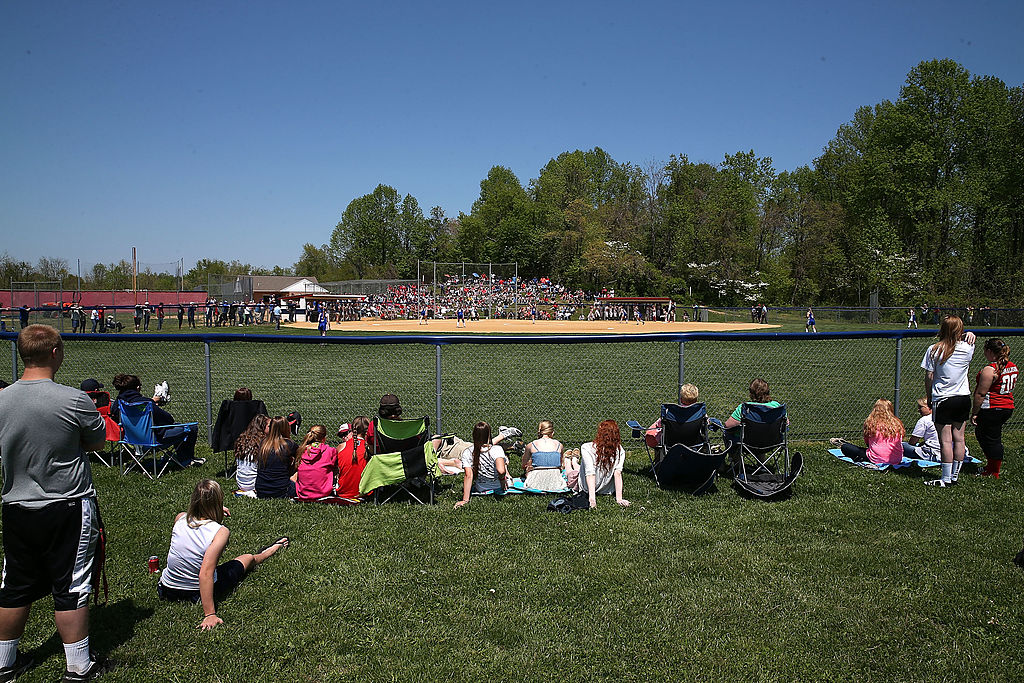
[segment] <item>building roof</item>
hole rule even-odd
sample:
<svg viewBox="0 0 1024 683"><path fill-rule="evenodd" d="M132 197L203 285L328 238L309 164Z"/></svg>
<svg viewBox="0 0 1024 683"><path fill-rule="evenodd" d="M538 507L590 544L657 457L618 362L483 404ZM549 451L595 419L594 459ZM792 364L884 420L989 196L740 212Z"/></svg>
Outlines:
<svg viewBox="0 0 1024 683"><path fill-rule="evenodd" d="M255 275L250 277L252 278L252 291L257 292L305 291L305 283L315 284L318 282L316 277L288 276L273 276ZM298 286L297 290L294 288Z"/></svg>

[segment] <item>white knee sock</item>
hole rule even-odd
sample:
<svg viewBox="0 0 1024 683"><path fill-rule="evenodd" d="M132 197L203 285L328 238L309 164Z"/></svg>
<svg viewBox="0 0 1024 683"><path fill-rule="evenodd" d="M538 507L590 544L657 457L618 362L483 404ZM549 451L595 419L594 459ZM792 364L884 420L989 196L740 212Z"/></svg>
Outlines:
<svg viewBox="0 0 1024 683"><path fill-rule="evenodd" d="M16 658L17 648L20 638L17 639L0 641L0 668L7 668L12 666Z"/></svg>
<svg viewBox="0 0 1024 683"><path fill-rule="evenodd" d="M69 644L64 644L64 648L67 661L67 670L77 674L85 673L91 666L89 644L89 636L77 642Z"/></svg>
<svg viewBox="0 0 1024 683"><path fill-rule="evenodd" d="M945 482L949 483L952 479L952 463L947 463L943 462L941 465L941 479Z"/></svg>
<svg viewBox="0 0 1024 683"><path fill-rule="evenodd" d="M957 481L959 473L963 463L962 461L953 460L952 466L951 477L952 481Z"/></svg>

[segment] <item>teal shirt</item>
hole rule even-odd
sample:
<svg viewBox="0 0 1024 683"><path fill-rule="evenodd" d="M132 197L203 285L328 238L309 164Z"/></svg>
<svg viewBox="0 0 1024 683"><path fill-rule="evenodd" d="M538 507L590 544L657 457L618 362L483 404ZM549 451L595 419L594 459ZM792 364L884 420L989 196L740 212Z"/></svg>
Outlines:
<svg viewBox="0 0 1024 683"><path fill-rule="evenodd" d="M770 408L776 408L781 406L782 404L774 400L765 403L749 402L747 403L754 405L761 405ZM741 420L742 403L736 407L732 414L731 418L737 421Z"/></svg>

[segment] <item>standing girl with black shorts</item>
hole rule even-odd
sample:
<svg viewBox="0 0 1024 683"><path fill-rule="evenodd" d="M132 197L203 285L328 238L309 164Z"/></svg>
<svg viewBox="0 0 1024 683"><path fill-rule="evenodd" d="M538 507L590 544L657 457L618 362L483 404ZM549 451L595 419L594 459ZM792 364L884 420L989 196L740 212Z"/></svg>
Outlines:
<svg viewBox="0 0 1024 683"><path fill-rule="evenodd" d="M926 370L925 392L928 403L933 411L933 419L940 442L942 478L924 481L929 486L946 487L957 482L965 454L965 427L971 412L971 395L968 379L968 370L974 351L975 334L964 331L962 321L958 316L950 315L944 318L941 324L937 342L929 347L920 366Z"/></svg>
<svg viewBox="0 0 1024 683"><path fill-rule="evenodd" d="M977 375L972 409L971 422L976 426L975 435L987 459L986 465L978 474L999 478L1004 452L1001 436L1003 426L1012 415L1014 406L1012 393L1019 374L1017 366L1009 360L1009 348L1001 339L993 338L987 341L983 348L985 359L990 362Z"/></svg>

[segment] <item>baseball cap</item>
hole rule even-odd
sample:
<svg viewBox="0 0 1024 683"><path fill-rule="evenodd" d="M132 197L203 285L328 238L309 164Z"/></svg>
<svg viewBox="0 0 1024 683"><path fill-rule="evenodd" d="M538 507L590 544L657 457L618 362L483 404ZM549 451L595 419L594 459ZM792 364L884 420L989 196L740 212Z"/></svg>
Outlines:
<svg viewBox="0 0 1024 683"><path fill-rule="evenodd" d="M351 424L346 422L340 425L337 431L337 436L342 437L352 430Z"/></svg>
<svg viewBox="0 0 1024 683"><path fill-rule="evenodd" d="M95 391L104 387L104 385L97 380L93 378L90 378L83 380L80 386L80 390L84 392Z"/></svg>

